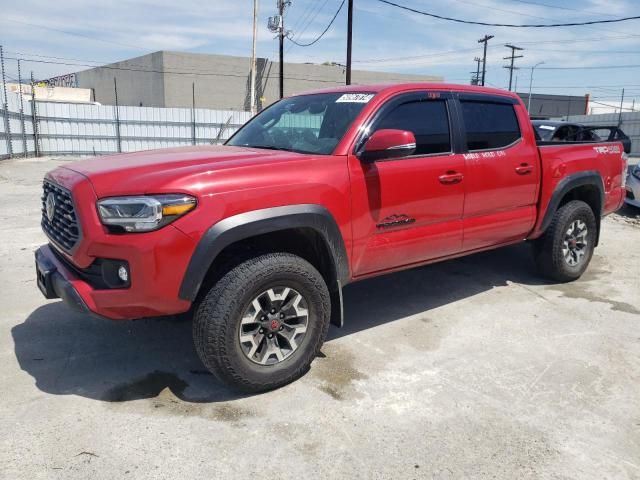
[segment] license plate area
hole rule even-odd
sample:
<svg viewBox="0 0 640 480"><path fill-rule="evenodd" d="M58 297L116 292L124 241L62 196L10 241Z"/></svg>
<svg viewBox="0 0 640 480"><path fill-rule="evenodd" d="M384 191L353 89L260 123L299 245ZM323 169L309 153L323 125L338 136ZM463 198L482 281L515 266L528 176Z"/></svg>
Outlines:
<svg viewBox="0 0 640 480"><path fill-rule="evenodd" d="M58 296L53 288L52 281L52 273L55 272L55 267L52 268L48 266L42 264L40 260L36 257L36 269L37 285L42 294L48 299L58 298Z"/></svg>

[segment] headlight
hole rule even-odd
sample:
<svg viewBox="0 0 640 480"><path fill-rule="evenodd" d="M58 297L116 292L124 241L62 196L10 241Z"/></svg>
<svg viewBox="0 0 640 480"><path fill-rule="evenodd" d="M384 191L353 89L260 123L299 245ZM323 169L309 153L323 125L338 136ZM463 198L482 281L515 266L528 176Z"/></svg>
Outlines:
<svg viewBox="0 0 640 480"><path fill-rule="evenodd" d="M171 194L169 195L135 196L106 198L98 201L97 206L99 215L103 224L113 228L117 231L136 232L145 232L155 230L164 226L190 211L196 206L196 198L181 194Z"/></svg>
<svg viewBox="0 0 640 480"><path fill-rule="evenodd" d="M632 171L632 175L635 177L640 180L640 165L636 165Z"/></svg>

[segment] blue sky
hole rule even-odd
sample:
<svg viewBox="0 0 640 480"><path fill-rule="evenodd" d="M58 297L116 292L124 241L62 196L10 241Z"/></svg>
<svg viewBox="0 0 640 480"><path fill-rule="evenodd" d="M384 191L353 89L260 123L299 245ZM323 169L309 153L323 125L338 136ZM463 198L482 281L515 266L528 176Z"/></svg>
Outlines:
<svg viewBox="0 0 640 480"><path fill-rule="evenodd" d="M516 72L519 92L528 90L530 66L542 61L546 62L534 74L534 92L590 94L603 103L618 103L622 86L627 86L627 99L640 106L640 68L601 68L578 70L551 70L558 67L601 67L640 64L640 20L597 26L548 29L519 29L462 25L429 18L396 9L374 0L355 0L354 45L354 68L412 73L437 74L452 82L467 83L474 66L473 58L482 54L477 40L485 34L495 35L489 46L487 84L503 88L508 85L508 71L502 67L509 52L503 45L510 42L525 48L517 64L524 68ZM252 0L208 1L121 0L108 2L22 0L20 8L4 9L0 22L0 42L6 50L8 75L16 76L15 60L18 51L24 59L67 63L110 62L162 49L249 56L251 46ZM638 0L567 0L560 2L553 0L396 0L401 4L443 15L473 20L503 23L551 23L605 19L640 14ZM286 14L286 26L299 42L311 41L326 26L342 0L293 0ZM345 62L346 6L321 42L306 48L287 43L286 60L296 62ZM273 58L277 55L277 42L266 27L267 17L275 13L276 0L260 0L258 56ZM24 61L23 71L33 70L36 77L46 77L79 70L85 67Z"/></svg>

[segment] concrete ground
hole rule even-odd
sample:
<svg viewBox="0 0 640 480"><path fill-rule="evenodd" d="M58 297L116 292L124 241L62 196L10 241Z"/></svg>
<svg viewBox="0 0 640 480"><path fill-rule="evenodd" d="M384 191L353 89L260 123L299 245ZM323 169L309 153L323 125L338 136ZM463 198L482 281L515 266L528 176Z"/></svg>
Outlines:
<svg viewBox="0 0 640 480"><path fill-rule="evenodd" d="M217 384L200 363L192 346L188 321L107 322L72 313L58 301L44 301L34 282L33 251L46 240L39 227L40 179L62 160L8 160L0 163L0 453L0 479L222 478L483 478L640 479L640 212L627 209L604 220L601 244L586 275L578 282L561 285L547 284L536 276L525 244L350 285L345 289L346 328L333 329L310 373L294 384L267 394L239 397Z"/></svg>

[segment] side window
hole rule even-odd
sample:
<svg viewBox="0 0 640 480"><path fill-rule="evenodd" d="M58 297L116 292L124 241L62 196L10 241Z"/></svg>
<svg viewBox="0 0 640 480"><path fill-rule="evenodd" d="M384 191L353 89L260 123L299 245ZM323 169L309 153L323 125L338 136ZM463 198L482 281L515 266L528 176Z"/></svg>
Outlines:
<svg viewBox="0 0 640 480"><path fill-rule="evenodd" d="M376 130L385 129L394 129L405 130L413 132L416 138L416 150L414 155L422 155L442 153L447 153L451 151L451 144L449 122L446 100L430 100L428 101L414 101L401 104L383 116L376 126Z"/></svg>
<svg viewBox="0 0 640 480"><path fill-rule="evenodd" d="M467 147L469 151L501 148L510 145L521 137L519 126L513 105L478 101L469 101L461 100L461 104L467 138Z"/></svg>

